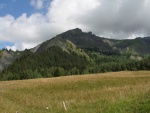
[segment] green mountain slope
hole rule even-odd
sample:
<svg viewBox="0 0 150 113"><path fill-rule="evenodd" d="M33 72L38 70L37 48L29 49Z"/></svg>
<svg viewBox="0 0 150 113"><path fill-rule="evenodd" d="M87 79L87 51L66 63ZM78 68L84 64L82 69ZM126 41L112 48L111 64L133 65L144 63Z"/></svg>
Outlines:
<svg viewBox="0 0 150 113"><path fill-rule="evenodd" d="M79 48L70 41L58 36L57 36L53 38L47 41L46 41L34 48L30 49L31 51L31 52L35 53L39 53L44 51L50 48L56 46L54 47L59 47L60 48L64 51L68 53L73 52L74 52L79 55L84 56L88 58L88 56L83 50Z"/></svg>
<svg viewBox="0 0 150 113"><path fill-rule="evenodd" d="M121 53L123 54L125 53L129 53L133 55L142 55L140 56L149 55L150 53L150 37L146 37L142 38L130 39L123 40L119 40L105 39L104 37L103 41L107 43L112 47L117 50Z"/></svg>
<svg viewBox="0 0 150 113"><path fill-rule="evenodd" d="M0 76L0 79L5 80L6 80L25 79L41 77L53 77L65 75L75 74L79 74L83 71L81 70L85 70L87 65L89 64L88 58L83 54L78 54L73 51L68 52L64 51L60 48L56 46L53 46L48 48L44 51L33 53L28 50L25 51L27 54L22 55L22 56L14 61L7 69L8 70L3 70Z"/></svg>

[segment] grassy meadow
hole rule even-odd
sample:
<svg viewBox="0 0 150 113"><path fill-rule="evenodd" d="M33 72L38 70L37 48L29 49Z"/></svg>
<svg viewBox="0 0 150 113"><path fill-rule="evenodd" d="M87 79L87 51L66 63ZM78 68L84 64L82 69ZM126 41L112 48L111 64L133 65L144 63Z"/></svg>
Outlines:
<svg viewBox="0 0 150 113"><path fill-rule="evenodd" d="M38 79L11 81L0 81L0 113L150 113L150 71L137 71L133 72L125 71L123 72L117 72L98 74L87 75L73 76L60 77L54 78ZM64 105L67 107L65 111Z"/></svg>

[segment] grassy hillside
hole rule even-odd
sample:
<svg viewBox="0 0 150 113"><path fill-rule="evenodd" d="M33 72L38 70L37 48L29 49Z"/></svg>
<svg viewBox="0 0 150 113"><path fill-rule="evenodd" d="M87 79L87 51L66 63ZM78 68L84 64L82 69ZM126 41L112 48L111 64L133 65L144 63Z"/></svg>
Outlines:
<svg viewBox="0 0 150 113"><path fill-rule="evenodd" d="M62 77L43 79L37 79L17 81L8 81L0 82L0 113L15 113L16 111L19 113L66 113L123 113L150 113L150 71L141 71L137 72L122 72L110 73L76 76ZM64 108L63 102L65 103L67 110L66 112Z"/></svg>

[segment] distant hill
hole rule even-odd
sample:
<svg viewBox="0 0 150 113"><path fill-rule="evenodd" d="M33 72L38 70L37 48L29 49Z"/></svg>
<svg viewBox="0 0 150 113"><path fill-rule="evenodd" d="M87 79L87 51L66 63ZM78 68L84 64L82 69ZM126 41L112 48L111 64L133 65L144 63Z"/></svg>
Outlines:
<svg viewBox="0 0 150 113"><path fill-rule="evenodd" d="M149 56L150 54L150 37L139 38L133 39L118 40L101 37L95 35L91 32L86 33L81 31L83 30L77 28L65 32L61 34L57 35L51 39L44 42L31 49L27 49L23 51L17 51L15 52L11 50L10 51L6 50L0 50L0 78L1 80L24 79L40 77L51 77L65 75L82 74L91 73L95 73L111 71L134 70L150 70L150 64L148 63L150 60Z"/></svg>
<svg viewBox="0 0 150 113"><path fill-rule="evenodd" d="M121 52L119 53L130 53L134 55L136 54L137 55L142 55L140 56L149 55L150 53L150 37L146 37L142 38L139 37L135 39L117 40L104 39L104 41L106 41L109 45L110 43L112 47L119 51Z"/></svg>

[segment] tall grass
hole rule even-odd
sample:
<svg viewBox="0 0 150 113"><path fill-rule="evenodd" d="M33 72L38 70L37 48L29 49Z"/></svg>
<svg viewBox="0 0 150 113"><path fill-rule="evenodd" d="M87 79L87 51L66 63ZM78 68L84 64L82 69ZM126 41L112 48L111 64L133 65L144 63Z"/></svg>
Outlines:
<svg viewBox="0 0 150 113"><path fill-rule="evenodd" d="M10 81L0 82L0 113L15 113L16 111L19 113L150 113L150 71L139 71L135 72L123 72L109 73L99 74L87 75L73 76L53 78L43 79L37 79L17 81ZM63 103L64 101L67 110L67 112L64 107Z"/></svg>

